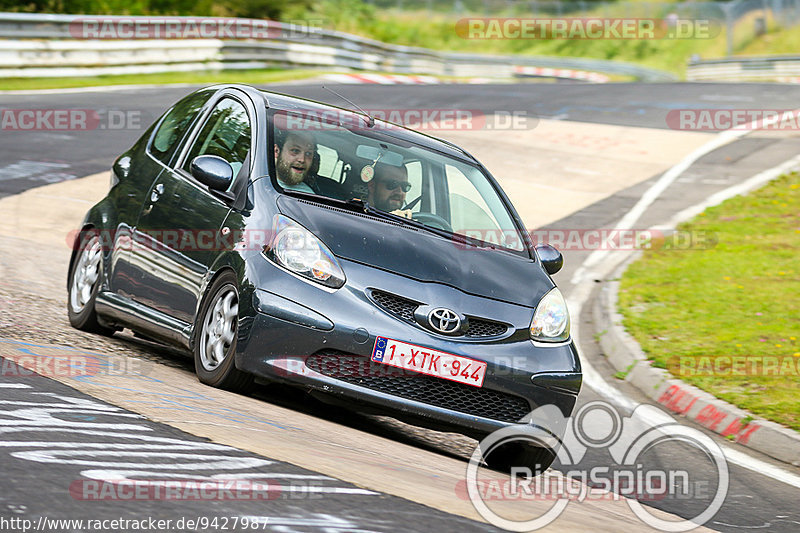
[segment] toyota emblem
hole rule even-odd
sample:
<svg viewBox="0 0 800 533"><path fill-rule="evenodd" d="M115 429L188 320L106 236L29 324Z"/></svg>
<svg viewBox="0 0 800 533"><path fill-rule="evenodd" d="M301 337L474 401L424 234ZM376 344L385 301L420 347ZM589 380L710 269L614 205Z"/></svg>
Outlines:
<svg viewBox="0 0 800 533"><path fill-rule="evenodd" d="M446 308L434 308L428 315L428 322L432 329L443 334L452 334L458 331L461 326L461 318L453 311Z"/></svg>

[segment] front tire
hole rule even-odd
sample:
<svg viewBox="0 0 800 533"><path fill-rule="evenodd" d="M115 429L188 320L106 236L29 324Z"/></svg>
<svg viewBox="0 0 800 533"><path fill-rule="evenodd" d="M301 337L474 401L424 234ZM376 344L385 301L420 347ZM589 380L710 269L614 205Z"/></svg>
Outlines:
<svg viewBox="0 0 800 533"><path fill-rule="evenodd" d="M113 334L114 330L104 327L99 323L95 309L95 302L97 294L102 283L103 265L103 251L99 236L95 234L89 234L82 241L76 258L69 273L68 300L67 304L69 321L72 326L80 330L107 335Z"/></svg>
<svg viewBox="0 0 800 533"><path fill-rule="evenodd" d="M196 374L201 382L214 387L237 392L247 391L253 383L253 376L236 369L234 359L238 330L238 290L235 276L229 272L225 272L216 279L209 290L200 309L195 326L196 335L194 345L194 357Z"/></svg>

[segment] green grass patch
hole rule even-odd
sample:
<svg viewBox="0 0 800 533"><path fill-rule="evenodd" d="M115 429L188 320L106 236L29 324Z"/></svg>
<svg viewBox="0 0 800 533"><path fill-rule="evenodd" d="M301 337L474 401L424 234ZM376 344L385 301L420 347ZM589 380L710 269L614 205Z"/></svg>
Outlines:
<svg viewBox="0 0 800 533"><path fill-rule="evenodd" d="M475 17L475 14L456 15L448 12L379 10L358 0L322 0L307 8L287 9L285 19L324 19L326 27L389 43L443 50L473 53L560 56L602 59L628 62L671 72L679 76L684 76L689 59L695 55L705 58L723 58L727 52L726 27L715 22L710 38L658 39L466 39L457 34L456 24L461 18ZM754 36L754 18L764 16L760 11L742 18L733 28L733 55L796 53L800 46L800 27L778 28L771 16L766 17L770 32L762 36ZM564 13L564 17L664 18L674 10L667 4L658 5L643 4L639 10L630 4L609 10L605 5L579 13ZM518 11L511 9L500 17L531 17L528 7L521 5Z"/></svg>
<svg viewBox="0 0 800 533"><path fill-rule="evenodd" d="M614 377L617 379L621 380L625 380L635 365L637 363L633 362L635 363L631 363L623 372L622 370L615 372Z"/></svg>
<svg viewBox="0 0 800 533"><path fill-rule="evenodd" d="M772 55L789 54L796 55L798 50L800 50L800 32L797 27L789 29L783 29L775 27L771 27L770 31L764 35L758 38L749 40L740 44L736 51L737 55Z"/></svg>
<svg viewBox="0 0 800 533"><path fill-rule="evenodd" d="M645 252L642 258L630 266L621 279L619 305L626 329L634 336L655 366L665 367L678 377L728 402L796 430L800 430L800 378L796 373L800 364L800 175L794 173L778 178L765 187L746 196L736 197L708 210L679 228L685 235L712 237L716 245L696 248L668 244ZM735 369L739 375L688 375L680 370L680 358L689 356L738 356L773 357L785 364L768 375L741 375L741 368Z"/></svg>
<svg viewBox="0 0 800 533"><path fill-rule="evenodd" d="M219 83L241 83L253 85L305 79L322 74L319 70L307 70L264 69L260 70L232 70L189 72L173 72L150 74L141 74L64 78L8 78L0 79L0 90L28 90L116 85L143 84L159 85L164 84L185 84L208 85Z"/></svg>

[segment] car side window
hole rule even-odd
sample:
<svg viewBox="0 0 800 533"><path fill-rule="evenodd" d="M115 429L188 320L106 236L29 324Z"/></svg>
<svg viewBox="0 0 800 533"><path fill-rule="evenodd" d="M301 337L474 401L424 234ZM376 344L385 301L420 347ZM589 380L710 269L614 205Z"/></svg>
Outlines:
<svg viewBox="0 0 800 533"><path fill-rule="evenodd" d="M456 167L449 165L445 165L446 176L448 184L449 200L451 207L451 213L454 213L452 222L454 228L461 230L479 228L483 230L490 229L498 229L499 225L492 215L490 210L481 194L463 173Z"/></svg>
<svg viewBox="0 0 800 533"><path fill-rule="evenodd" d="M418 196L423 194L423 188L422 163L419 161L411 161L404 164L407 171L408 180L411 185L411 191L415 191L415 196L412 198L407 198L407 204L414 200ZM422 199L416 202L412 209L412 212L417 212L421 211L422 203Z"/></svg>
<svg viewBox="0 0 800 533"><path fill-rule="evenodd" d="M193 159L201 155L215 155L223 158L232 165L235 177L243 166L251 147L251 126L245 107L237 101L231 98L224 98L214 107L201 131L195 140L184 163L183 168L188 172Z"/></svg>
<svg viewBox="0 0 800 533"><path fill-rule="evenodd" d="M168 163L175 151L179 142L183 137L209 97L210 92L205 91L190 95L179 102L165 114L152 138L148 150L154 157L164 163Z"/></svg>
<svg viewBox="0 0 800 533"><path fill-rule="evenodd" d="M316 173L320 176L332 179L338 183L341 181L342 167L342 162L339 158L338 154L336 150L317 143L317 151L320 161L319 168Z"/></svg>
<svg viewBox="0 0 800 533"><path fill-rule="evenodd" d="M499 205L500 199L494 192L490 190L491 185L484 179L476 179L474 174L472 179L456 166L445 164L445 171L451 217L450 221L455 232L489 242L497 243L503 246L518 250L522 249L521 240L515 237L517 235L514 223L506 210ZM494 214L498 214L503 217L499 219Z"/></svg>

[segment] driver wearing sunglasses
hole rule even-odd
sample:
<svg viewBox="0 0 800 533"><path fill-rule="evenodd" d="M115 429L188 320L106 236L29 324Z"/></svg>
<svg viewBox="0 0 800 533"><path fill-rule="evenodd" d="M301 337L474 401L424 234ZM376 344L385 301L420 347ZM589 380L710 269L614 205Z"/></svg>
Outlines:
<svg viewBox="0 0 800 533"><path fill-rule="evenodd" d="M412 187L408 180L406 166L396 166L384 164L379 162L375 167L375 171L374 178L368 184L368 203L374 207L381 210L390 212L398 210L405 204L406 194Z"/></svg>

